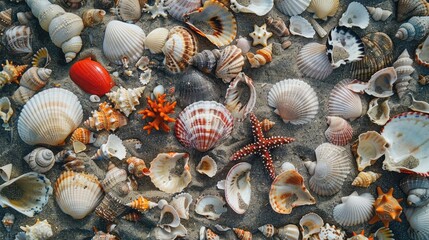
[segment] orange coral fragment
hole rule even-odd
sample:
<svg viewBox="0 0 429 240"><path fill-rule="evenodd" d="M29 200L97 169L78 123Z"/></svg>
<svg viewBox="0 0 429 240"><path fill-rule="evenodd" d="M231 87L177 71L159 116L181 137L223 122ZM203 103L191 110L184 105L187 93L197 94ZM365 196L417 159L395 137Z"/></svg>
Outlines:
<svg viewBox="0 0 429 240"><path fill-rule="evenodd" d="M393 196L393 187L385 194L380 187L377 187L378 198L376 200L373 205L375 209L375 216L368 222L373 225L375 222L382 221L385 227L389 227L389 222L395 220L401 223L400 215L402 212L402 208L399 203L403 199L395 199Z"/></svg>
<svg viewBox="0 0 429 240"><path fill-rule="evenodd" d="M174 113L174 109L176 105L176 101L171 103L165 100L166 94L158 95L157 100L151 100L148 96L147 100L148 106L146 109L138 111L139 114L143 114L143 119L150 117L155 119L143 127L143 129L148 131L148 134L150 134L152 129L160 130L160 128L166 132L170 132L170 127L166 124L169 122L175 122L175 119L168 116L169 113Z"/></svg>

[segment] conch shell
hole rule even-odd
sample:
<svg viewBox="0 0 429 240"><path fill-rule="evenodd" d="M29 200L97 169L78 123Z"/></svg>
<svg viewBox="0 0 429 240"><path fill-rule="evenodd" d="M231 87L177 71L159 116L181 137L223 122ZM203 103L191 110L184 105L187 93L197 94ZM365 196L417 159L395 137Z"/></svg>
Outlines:
<svg viewBox="0 0 429 240"><path fill-rule="evenodd" d="M120 88L113 92L107 93L106 95L115 105L114 107L122 112L128 117L131 113L132 111L136 110L135 107L136 106L140 104L139 99L144 91L145 87L141 87L132 89L126 89L122 87L120 87Z"/></svg>

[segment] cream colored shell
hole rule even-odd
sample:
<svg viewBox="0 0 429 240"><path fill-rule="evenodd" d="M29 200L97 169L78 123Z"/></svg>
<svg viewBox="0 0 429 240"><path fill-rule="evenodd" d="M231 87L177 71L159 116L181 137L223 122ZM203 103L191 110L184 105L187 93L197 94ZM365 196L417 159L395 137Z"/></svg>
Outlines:
<svg viewBox="0 0 429 240"><path fill-rule="evenodd" d="M0 117L3 121L3 122L2 126L6 129L9 129L9 125L8 123L14 112L10 101L7 97L3 97L1 98L0 99Z"/></svg>
<svg viewBox="0 0 429 240"><path fill-rule="evenodd" d="M227 212L227 208L225 206L224 208L225 202L220 196L214 195L204 195L199 197L196 201L195 208L195 212L200 215L204 216L208 219L213 220L217 220L223 213Z"/></svg>
<svg viewBox="0 0 429 240"><path fill-rule="evenodd" d="M318 19L327 20L327 17L331 17L334 16L338 9L339 5L339 0L312 0L308 8L307 7L307 12L314 13L314 18Z"/></svg>
<svg viewBox="0 0 429 240"><path fill-rule="evenodd" d="M357 177L353 180L352 184L353 186L364 187L368 187L373 183L379 178L381 177L381 174L370 171L366 172L360 172Z"/></svg>
<svg viewBox="0 0 429 240"><path fill-rule="evenodd" d="M147 36L145 40L145 47L149 49L152 53L161 53L164 46L168 38L169 32L169 30L165 28L157 28L153 30L147 35Z"/></svg>
<svg viewBox="0 0 429 240"><path fill-rule="evenodd" d="M336 206L333 211L333 215L335 220L343 226L351 226L360 224L365 223L373 216L373 204L375 200L373 196L369 193L364 193L360 195L355 191L350 196L342 197L341 199L342 203Z"/></svg>
<svg viewBox="0 0 429 240"><path fill-rule="evenodd" d="M217 166L216 161L212 158L209 156L207 155L203 157L202 158L196 167L196 169L200 174L204 174L211 178L215 176L217 172Z"/></svg>
<svg viewBox="0 0 429 240"><path fill-rule="evenodd" d="M189 209L193 199L191 194L187 193L181 193L173 197L172 201L170 203L171 206L174 207L177 212L179 217L183 219L189 219Z"/></svg>
<svg viewBox="0 0 429 240"><path fill-rule="evenodd" d="M328 108L328 116L339 116L345 119L349 119L353 121L355 119L362 115L362 103L359 95L353 92L346 87L352 81L348 79L345 79L336 84L331 92L329 97Z"/></svg>
<svg viewBox="0 0 429 240"><path fill-rule="evenodd" d="M55 163L55 159L54 155L52 151L48 149L43 147L41 147L34 149L34 150L24 157L24 159L29 165L32 170L39 173L44 173L48 171L52 168Z"/></svg>
<svg viewBox="0 0 429 240"><path fill-rule="evenodd" d="M357 150L357 156L356 160L358 167L359 172L363 170L368 166L373 165L379 158L385 154L388 144L384 137L378 133L374 131L369 131L359 135L359 140Z"/></svg>
<svg viewBox="0 0 429 240"><path fill-rule="evenodd" d="M35 224L31 226L27 225L25 227L21 226L20 228L25 232L25 235L26 239L39 239L43 240L44 239L48 239L53 236L52 226L50 225L46 219L42 221L41 221L37 219L36 223Z"/></svg>
<svg viewBox="0 0 429 240"><path fill-rule="evenodd" d="M300 219L299 224L301 227L301 232L304 240L305 239L311 239L311 236L320 232L321 228L321 226L322 228L324 223L323 219L317 214L312 212L305 215Z"/></svg>
<svg viewBox="0 0 429 240"><path fill-rule="evenodd" d="M241 214L245 213L249 207L251 198L251 191L250 176L251 164L245 162L241 162L233 166L229 171L225 181L225 198L228 204L236 213Z"/></svg>
<svg viewBox="0 0 429 240"><path fill-rule="evenodd" d="M145 87L141 87L132 89L126 89L122 87L120 87L120 88L113 92L107 93L106 94L110 101L114 103L114 107L122 112L128 117L131 113L132 111L136 110L135 106L139 105L140 103L139 99L145 89Z"/></svg>

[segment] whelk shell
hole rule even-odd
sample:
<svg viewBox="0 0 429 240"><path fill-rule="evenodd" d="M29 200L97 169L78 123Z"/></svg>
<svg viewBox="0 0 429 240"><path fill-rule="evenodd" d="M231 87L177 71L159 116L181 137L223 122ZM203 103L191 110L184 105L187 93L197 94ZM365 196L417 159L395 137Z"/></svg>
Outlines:
<svg viewBox="0 0 429 240"><path fill-rule="evenodd" d="M266 23L268 26L272 31L275 34L279 37L288 36L290 35L289 29L287 27L285 23L281 18L277 18L267 17L266 19Z"/></svg>
<svg viewBox="0 0 429 240"><path fill-rule="evenodd" d="M200 215L204 216L208 219L213 220L217 220L223 213L227 212L227 208L225 206L224 208L225 202L220 196L214 195L204 195L199 197L196 201L195 208L195 212Z"/></svg>
<svg viewBox="0 0 429 240"><path fill-rule="evenodd" d="M357 2L351 2L348 6L346 11L342 16L339 21L339 25L351 28L355 26L364 29L369 26L369 14L366 8L361 3Z"/></svg>
<svg viewBox="0 0 429 240"><path fill-rule="evenodd" d="M101 23L103 20L106 13L104 10L100 9L88 9L83 12L82 19L85 27L92 27Z"/></svg>
<svg viewBox="0 0 429 240"><path fill-rule="evenodd" d="M343 146L348 144L352 138L353 134L353 130L350 124L345 120L340 117L330 116L329 116L325 119L327 119L327 123L329 126L327 130L325 132L325 136L330 143L340 146Z"/></svg>
<svg viewBox="0 0 429 240"><path fill-rule="evenodd" d="M92 116L87 119L84 123L85 126L89 127L98 131L105 129L105 130L114 131L118 128L126 125L128 121L126 117L118 111L114 110L107 102L102 102L104 103L99 104L99 111L93 110L91 113Z"/></svg>
<svg viewBox="0 0 429 240"><path fill-rule="evenodd" d="M427 16L422 17L414 16L405 23L401 24L396 34L395 35L396 38L406 41L421 40L428 34L429 30L429 17Z"/></svg>
<svg viewBox="0 0 429 240"><path fill-rule="evenodd" d="M301 234L302 232L303 239L310 239L312 235L319 233L321 229L321 226L322 228L324 223L323 219L317 214L312 212L305 215L300 219L299 224L301 227Z"/></svg>
<svg viewBox="0 0 429 240"><path fill-rule="evenodd" d="M386 139L377 132L373 131L369 131L359 135L356 152L357 157L356 160L358 167L359 172L363 170L368 166L372 166L381 156L383 156L388 146Z"/></svg>
<svg viewBox="0 0 429 240"><path fill-rule="evenodd" d="M215 176L217 172L217 165L214 159L207 155L203 157L202 158L196 167L196 169L200 174L204 174L211 178Z"/></svg>
<svg viewBox="0 0 429 240"><path fill-rule="evenodd" d="M322 80L328 77L332 73L333 69L329 60L326 54L327 49L325 45L313 42L314 43L309 43L303 46L298 54L297 59L297 63L299 71L305 76L308 77L313 78L317 80Z"/></svg>
<svg viewBox="0 0 429 240"><path fill-rule="evenodd" d="M101 183L103 189L106 193L111 191L116 185L127 180L127 173L124 169L120 169L110 162L109 165L108 170L105 176L105 177Z"/></svg>
<svg viewBox="0 0 429 240"><path fill-rule="evenodd" d="M305 11L310 4L311 0L275 0L275 4L279 11L286 15L290 16L294 16L300 14Z"/></svg>
<svg viewBox="0 0 429 240"><path fill-rule="evenodd" d="M112 222L127 209L127 206L123 204L123 202L111 192L108 192L104 197L100 203L95 209L95 211L96 215L104 219L109 222Z"/></svg>
<svg viewBox="0 0 429 240"><path fill-rule="evenodd" d="M52 151L48 149L43 147L41 147L34 149L34 150L24 157L24 159L29 165L32 170L39 173L44 173L48 171L52 168L55 163L55 160L54 155Z"/></svg>
<svg viewBox="0 0 429 240"><path fill-rule="evenodd" d="M307 9L308 12L313 13L314 13L314 18L318 19L327 20L327 17L331 17L334 16L338 9L339 5L339 0L312 0L310 4Z"/></svg>
<svg viewBox="0 0 429 240"><path fill-rule="evenodd" d="M374 98L369 104L367 114L370 120L374 123L378 125L384 125L390 118L390 108L388 102L390 101L387 99ZM381 102L381 103L378 102L382 101Z"/></svg>
<svg viewBox="0 0 429 240"><path fill-rule="evenodd" d="M141 178L150 174L150 170L147 167L143 159L142 159L135 157L129 157L126 161L127 165L128 164L127 168L128 172L138 178Z"/></svg>
<svg viewBox="0 0 429 240"><path fill-rule="evenodd" d="M349 119L352 121L362 115L362 103L359 95L353 92L346 87L352 81L349 79L344 79L335 85L334 88L331 92L329 97L328 114L330 116L337 116L341 117L345 119Z"/></svg>
<svg viewBox="0 0 429 240"><path fill-rule="evenodd" d="M32 67L25 72L21 78L20 83L20 87L16 90L12 96L12 99L18 104L23 105L38 91L46 85L52 72L52 70L46 68Z"/></svg>
<svg viewBox="0 0 429 240"><path fill-rule="evenodd" d="M235 165L230 169L227 175L225 182L225 198L228 204L236 213L240 214L244 214L248 208L250 204L251 195L250 174L251 164L244 162Z"/></svg>
<svg viewBox="0 0 429 240"><path fill-rule="evenodd" d="M192 59L191 64L197 68L201 71L205 73L210 73L214 69L215 69L217 62L220 56L220 50L216 49L212 49L214 50L204 50L201 52L194 55Z"/></svg>
<svg viewBox="0 0 429 240"><path fill-rule="evenodd" d="M227 90L225 97L225 101L224 103L226 107L231 113L233 117L237 119L242 120L247 117L247 116L253 109L256 103L256 89L253 84L253 80L244 73L242 71L230 84ZM243 96L247 93L243 93L243 89L240 89L240 84L243 85L242 82L247 86L249 95L247 102L243 102Z"/></svg>
<svg viewBox="0 0 429 240"><path fill-rule="evenodd" d="M249 231L244 230L239 228L233 228L233 230L236 235L238 239L243 240L252 240L252 233Z"/></svg>
<svg viewBox="0 0 429 240"><path fill-rule="evenodd" d="M370 171L366 172L360 172L357 177L353 180L352 184L353 186L364 187L368 187L378 179L381 177L381 174Z"/></svg>
<svg viewBox="0 0 429 240"><path fill-rule="evenodd" d="M251 65L251 68L258 68L272 61L272 43L267 46L261 49L256 50L256 54L251 53L253 52L248 52L246 55L246 56L248 60Z"/></svg>
<svg viewBox="0 0 429 240"><path fill-rule="evenodd" d="M364 193L360 195L355 191L351 195L341 198L342 203L336 206L333 211L333 215L335 220L343 226L351 226L361 224L366 222L372 217L373 213L373 204L375 200L373 196L369 193Z"/></svg>
<svg viewBox="0 0 429 240"><path fill-rule="evenodd" d="M128 206L133 209L137 210L140 212L144 212L157 206L161 208L162 209L159 204L152 202L140 195L139 194L138 198L126 204Z"/></svg>
<svg viewBox="0 0 429 240"><path fill-rule="evenodd" d="M168 38L162 49L163 54L164 53L165 57L164 61L165 65L170 72L175 73L183 72L187 68L191 61L193 56L197 51L197 45L196 40L192 33L187 29L180 26L176 26L170 30Z"/></svg>
<svg viewBox="0 0 429 240"><path fill-rule="evenodd" d="M142 87L130 89L126 89L122 87L120 87L120 88L113 92L107 93L106 94L110 101L114 103L115 105L114 107L122 112L128 117L131 113L133 111L137 109L134 107L140 104L139 99L146 87Z"/></svg>

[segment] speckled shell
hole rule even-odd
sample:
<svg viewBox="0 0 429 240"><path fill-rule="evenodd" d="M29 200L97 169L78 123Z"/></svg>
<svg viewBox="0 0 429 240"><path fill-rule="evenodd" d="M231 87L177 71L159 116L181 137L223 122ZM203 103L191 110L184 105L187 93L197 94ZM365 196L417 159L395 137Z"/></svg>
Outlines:
<svg viewBox="0 0 429 240"><path fill-rule="evenodd" d="M212 158L209 156L207 155L203 157L202 158L196 167L196 169L200 174L204 174L211 178L215 176L217 172L217 166L216 161Z"/></svg>
<svg viewBox="0 0 429 240"><path fill-rule="evenodd" d="M236 213L240 214L244 214L248 208L250 204L251 196L251 191L250 176L251 164L244 162L235 165L230 169L227 175L225 182L225 198L228 204Z"/></svg>
<svg viewBox="0 0 429 240"><path fill-rule="evenodd" d="M426 206L429 202L429 180L428 178L417 175L409 175L402 179L400 183L400 187L403 192L408 195L407 198L407 204L413 207L421 207Z"/></svg>
<svg viewBox="0 0 429 240"><path fill-rule="evenodd" d="M103 43L103 53L107 58L111 62L117 65L123 65L127 61L131 62L135 62L143 55L145 35L144 31L136 25L122 22L115 20L111 20L106 26L106 28Z"/></svg>
<svg viewBox="0 0 429 240"><path fill-rule="evenodd" d="M219 59L218 59L215 72L217 77L222 79L225 83L229 83L233 79L242 71L244 64L244 58L241 49L234 45L230 45L221 50L220 53Z"/></svg>
<svg viewBox="0 0 429 240"><path fill-rule="evenodd" d="M82 121L83 115L82 107L76 95L67 90L59 88L50 88L52 89L45 90L37 94L26 103L18 119L18 132L21 139L26 143L30 145L43 144L55 146L63 144L67 136L79 126Z"/></svg>
<svg viewBox="0 0 429 240"><path fill-rule="evenodd" d="M145 39L145 47L151 51L153 53L161 53L164 46L168 38L169 34L169 30L165 28L156 28L149 33Z"/></svg>
<svg viewBox="0 0 429 240"><path fill-rule="evenodd" d="M372 16L373 20L378 21L385 21L391 16L392 12L388 10L383 9L378 7L377 8L373 7L368 7L368 6L366 7L370 15Z"/></svg>
<svg viewBox="0 0 429 240"><path fill-rule="evenodd" d="M120 88L113 92L107 93L106 94L110 101L114 103L114 107L122 112L128 117L131 113L133 111L137 109L134 107L140 104L139 99L144 91L145 87L141 87L132 89L126 89L122 87L120 87Z"/></svg>
<svg viewBox="0 0 429 240"><path fill-rule="evenodd" d="M289 28L291 34L292 33L294 35L298 35L307 38L313 38L316 32L315 31L311 24L304 18L300 16L293 16L292 18L291 16Z"/></svg>
<svg viewBox="0 0 429 240"><path fill-rule="evenodd" d="M386 99L374 98L369 104L367 114L370 120L374 123L381 126L385 124L390 118L390 112L389 101L390 100Z"/></svg>
<svg viewBox="0 0 429 240"><path fill-rule="evenodd" d="M332 73L333 69L329 60L326 54L327 49L325 45L317 43L308 43L302 47L298 54L297 59L297 63L299 71L305 76L308 77L313 78L317 80L322 80L328 77Z"/></svg>
<svg viewBox="0 0 429 240"><path fill-rule="evenodd" d="M275 0L275 5L278 9L281 12L286 15L290 16L294 16L300 14L305 11L310 4L311 0Z"/></svg>
<svg viewBox="0 0 429 240"><path fill-rule="evenodd" d="M27 225L25 227L21 226L20 228L25 232L25 239L48 239L53 236L52 226L50 225L46 219L42 221L41 222L38 218L35 224L31 226Z"/></svg>
<svg viewBox="0 0 429 240"><path fill-rule="evenodd" d="M429 14L429 4L427 1L423 0L399 0L397 6L397 18L398 22L401 22L405 20L410 17L417 16L428 16Z"/></svg>
<svg viewBox="0 0 429 240"><path fill-rule="evenodd" d="M349 27L347 28L358 27L364 30L369 24L369 14L365 6L358 2L351 2L348 6L346 12L345 11L339 21L339 25L342 26Z"/></svg>
<svg viewBox="0 0 429 240"><path fill-rule="evenodd" d="M39 173L44 173L50 170L53 166L55 162L55 160L54 155L52 151L48 149L43 147L41 147L34 149L34 150L24 157L24 159L29 165L32 170Z"/></svg>
<svg viewBox="0 0 429 240"><path fill-rule="evenodd" d="M360 195L355 191L350 196L342 197L341 199L342 203L334 207L333 214L334 218L340 225L345 226L351 226L361 224L366 222L372 217L373 213L373 204L375 200L373 196L369 193L364 193Z"/></svg>
<svg viewBox="0 0 429 240"><path fill-rule="evenodd" d="M359 172L363 170L368 166L373 165L377 160L379 158L385 153L388 144L384 138L378 133L374 131L369 131L359 135L359 141L357 147L356 153L357 157L356 160Z"/></svg>
<svg viewBox="0 0 429 240"><path fill-rule="evenodd" d="M57 203L63 212L71 216L75 219L82 219L95 209L98 205L103 197L103 191L101 185L96 177L93 175L82 173L78 173L70 171L65 171L57 179L55 184L54 191L55 198Z"/></svg>
<svg viewBox="0 0 429 240"><path fill-rule="evenodd" d="M346 27L341 27L339 26L334 28L329 32L327 42L326 41L328 59L329 59L333 67L333 68L337 68L343 64L359 61L363 59L365 51L364 50L364 45L361 39L355 32L350 29Z"/></svg>
<svg viewBox="0 0 429 240"><path fill-rule="evenodd" d="M427 205L422 207L416 208L408 208L404 211L406 218L410 225L410 228L408 229L408 233L412 240L424 240L429 238L429 231L427 227L427 225L429 222L429 205Z"/></svg>
<svg viewBox="0 0 429 240"><path fill-rule="evenodd" d="M321 240L340 239L345 239L346 233L342 230L334 225L329 225L331 224L327 223L322 227L321 227L320 231L316 236Z"/></svg>
<svg viewBox="0 0 429 240"><path fill-rule="evenodd" d="M174 196L170 204L177 212L179 217L183 219L189 219L189 209L193 199L192 200L192 196L188 193L181 193L175 196Z"/></svg>
<svg viewBox="0 0 429 240"><path fill-rule="evenodd" d="M241 4L236 0L231 0L230 3L230 9L235 12L238 13L240 12L245 13L251 13L255 14L259 16L262 16L266 14L272 9L274 5L274 1L272 0L252 0L247 4L243 5Z"/></svg>
<svg viewBox="0 0 429 240"><path fill-rule="evenodd" d="M256 89L253 84L253 80L244 73L242 71L230 84L227 90L225 97L225 101L224 103L226 107L232 114L235 119L242 120L246 118L248 114L252 111L256 103ZM248 89L246 92L250 95L248 98L247 102L242 102L242 97L243 92L240 86L239 87L240 83L244 83Z"/></svg>
<svg viewBox="0 0 429 240"><path fill-rule="evenodd" d="M324 223L323 219L317 214L312 212L305 215L300 219L299 224L301 227L301 231L303 238L304 239L308 239L314 234L316 234L320 232L321 226L322 228Z"/></svg>
<svg viewBox="0 0 429 240"><path fill-rule="evenodd" d="M393 95L393 85L396 81L397 79L397 75L395 69L392 67L387 67L389 68L384 68L378 71L371 76L371 78L368 83L369 84L367 89L365 89L365 93L369 95L381 98L385 98Z"/></svg>
<svg viewBox="0 0 429 240"><path fill-rule="evenodd" d="M195 208L195 212L200 215L204 216L208 219L213 220L217 220L223 213L227 212L227 208L225 206L225 202L222 198L222 197L215 195L201 195L196 201Z"/></svg>
<svg viewBox="0 0 429 240"><path fill-rule="evenodd" d="M84 11L82 15L82 19L85 27L92 27L99 24L103 22L104 17L106 13L104 10L100 9L88 9Z"/></svg>
<svg viewBox="0 0 429 240"><path fill-rule="evenodd" d="M347 119L353 120L359 117L363 114L362 103L359 95L353 92L346 87L352 81L349 79L344 79L335 85L333 89L330 94L328 104L328 116L338 116Z"/></svg>
<svg viewBox="0 0 429 240"><path fill-rule="evenodd" d="M378 179L381 177L381 174L370 171L366 172L360 172L357 177L353 180L352 185L353 186L364 187L368 187Z"/></svg>
<svg viewBox="0 0 429 240"><path fill-rule="evenodd" d="M95 209L95 211L96 215L104 219L109 222L113 222L116 218L127 210L127 206L117 197L111 192L108 192L104 197L100 203Z"/></svg>
<svg viewBox="0 0 429 240"><path fill-rule="evenodd" d="M5 85L14 82L18 82L18 78L20 77L27 67L27 65L13 65L13 63L7 60L6 59L6 63L2 65L3 69L0 73L0 89Z"/></svg>
<svg viewBox="0 0 429 240"><path fill-rule="evenodd" d="M19 54L27 54L32 53L32 32L30 27L26 26L20 26L14 26L10 28L7 29L4 33L5 45L12 53Z"/></svg>
<svg viewBox="0 0 429 240"><path fill-rule="evenodd" d="M211 230L209 229L207 229L205 233L205 239L208 240L220 240L219 236Z"/></svg>
<svg viewBox="0 0 429 240"><path fill-rule="evenodd" d="M310 189L319 195L324 196L329 196L334 194L341 190L341 188L351 169L351 159L345 148L328 143L325 143L318 146L315 151L317 160L317 163L308 161L304 163L310 175L312 176L309 181Z"/></svg>
<svg viewBox="0 0 429 240"><path fill-rule="evenodd" d="M97 112L96 110L92 111L92 115L89 119L84 122L84 125L98 131L105 129L106 130L115 131L116 129L126 125L128 121L127 118L118 111L114 110L108 103L104 102L99 105L99 109Z"/></svg>
<svg viewBox="0 0 429 240"><path fill-rule="evenodd" d="M220 56L220 52L217 48L213 50L204 50L201 52L194 55L192 59L191 64L200 70L205 73L209 73L214 69L215 69L217 62Z"/></svg>
<svg viewBox="0 0 429 240"><path fill-rule="evenodd" d="M308 8L307 7L307 12L314 13L314 18L318 19L327 20L327 17L331 17L334 16L338 9L339 5L339 0L312 0Z"/></svg>
<svg viewBox="0 0 429 240"><path fill-rule="evenodd" d="M262 130L266 132L270 130L275 124L275 122L271 121L268 119L264 119L261 123Z"/></svg>
<svg viewBox="0 0 429 240"><path fill-rule="evenodd" d="M170 72L175 73L183 72L187 68L191 61L192 57L196 54L197 50L197 43L195 38L191 32L187 29L180 26L176 26L170 30L168 38L162 50L165 56L164 63L166 67Z"/></svg>
<svg viewBox="0 0 429 240"><path fill-rule="evenodd" d="M5 10L4 10L0 12L0 34L2 34L6 28L10 26L12 23L12 8L10 8Z"/></svg>
<svg viewBox="0 0 429 240"><path fill-rule="evenodd" d="M111 11L117 15L119 19L125 22L133 23L138 21L141 18L142 10L141 10L143 6L140 5L139 0L115 0L116 6L116 8L111 10Z"/></svg>
<svg viewBox="0 0 429 240"><path fill-rule="evenodd" d="M202 6L201 1L202 0L169 0L165 3L168 8L167 10L170 16L171 16L177 20L182 21L184 21L184 15L197 9L201 7Z"/></svg>
<svg viewBox="0 0 429 240"><path fill-rule="evenodd" d="M349 143L352 138L353 134L353 130L350 124L345 120L340 117L331 116L327 116L327 123L329 126L327 130L325 132L325 136L330 143L340 146L343 146Z"/></svg>
<svg viewBox="0 0 429 240"><path fill-rule="evenodd" d="M286 124L289 122L295 125L308 123L314 118L318 111L319 105L318 99L316 93L312 87L304 81L296 79L286 79L277 83L273 86L268 94L268 105L276 109L274 112L280 116Z"/></svg>
<svg viewBox="0 0 429 240"><path fill-rule="evenodd" d="M393 197L393 193L394 189L390 188L388 192L384 193L379 185L377 188L378 197L373 204L375 211L374 218L370 219L369 224L373 224L379 221L383 223L386 228L389 227L390 222L395 220L402 223L400 216L402 212L402 208L399 203L403 199L397 199Z"/></svg>
<svg viewBox="0 0 429 240"><path fill-rule="evenodd" d="M223 141L221 140L228 138L233 128L233 118L231 114L223 105L213 101L200 101L190 105L183 110L176 119L175 134L180 143L187 148L193 148L201 152L205 152L215 147Z"/></svg>

